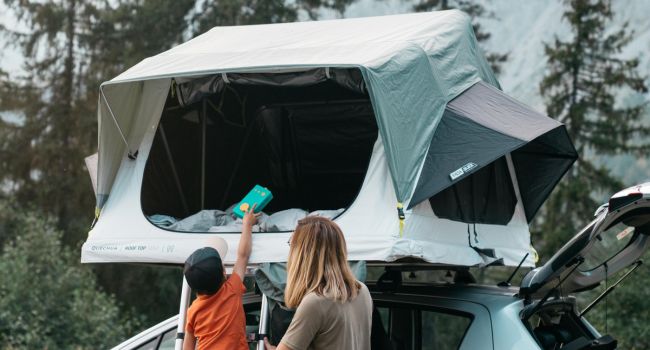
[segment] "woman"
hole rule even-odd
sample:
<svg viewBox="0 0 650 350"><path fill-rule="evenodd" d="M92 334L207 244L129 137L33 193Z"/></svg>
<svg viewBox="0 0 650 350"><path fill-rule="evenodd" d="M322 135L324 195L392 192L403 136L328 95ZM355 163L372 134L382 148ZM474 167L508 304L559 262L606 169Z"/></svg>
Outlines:
<svg viewBox="0 0 650 350"><path fill-rule="evenodd" d="M316 350L327 349L370 350L370 334L372 318L372 301L367 286L356 280L347 263L347 251L345 239L337 224L326 218L314 216L300 220L290 241L290 250L287 265L288 273L285 294L285 302L288 307L297 308L295 316L276 350ZM276 349L265 338L265 348L272 350Z"/></svg>

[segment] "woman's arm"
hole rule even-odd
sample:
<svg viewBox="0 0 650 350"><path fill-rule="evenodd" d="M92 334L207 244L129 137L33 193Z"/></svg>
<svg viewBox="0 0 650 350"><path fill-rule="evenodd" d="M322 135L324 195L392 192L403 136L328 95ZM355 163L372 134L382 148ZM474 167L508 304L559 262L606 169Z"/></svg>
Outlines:
<svg viewBox="0 0 650 350"><path fill-rule="evenodd" d="M322 300L312 293L304 297L297 308L295 313L287 330L277 347L269 347L269 349L288 350L307 349L312 342L317 336L321 329L326 317L322 314ZM265 344L272 345L267 342Z"/></svg>
<svg viewBox="0 0 650 350"><path fill-rule="evenodd" d="M294 350L292 349L281 342L277 347L272 345L268 342L268 338L264 337L265 350Z"/></svg>

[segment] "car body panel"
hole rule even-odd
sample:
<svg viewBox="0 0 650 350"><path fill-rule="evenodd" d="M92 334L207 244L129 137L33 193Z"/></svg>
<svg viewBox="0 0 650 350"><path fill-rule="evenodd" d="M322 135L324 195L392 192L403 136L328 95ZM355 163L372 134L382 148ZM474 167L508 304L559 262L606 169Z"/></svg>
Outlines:
<svg viewBox="0 0 650 350"><path fill-rule="evenodd" d="M607 278L634 264L650 246L650 182L626 189L612 196L607 206L601 206L597 212L597 217L558 251L546 264L529 272L521 282L521 294L539 297L555 286L561 280L566 279L562 284L561 290L566 295L594 287Z"/></svg>

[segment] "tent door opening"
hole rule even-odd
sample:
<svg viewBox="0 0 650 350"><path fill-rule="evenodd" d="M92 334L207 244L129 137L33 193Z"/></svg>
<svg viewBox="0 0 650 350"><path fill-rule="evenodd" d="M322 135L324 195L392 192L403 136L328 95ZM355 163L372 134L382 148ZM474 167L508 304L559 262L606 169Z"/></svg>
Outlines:
<svg viewBox="0 0 650 350"><path fill-rule="evenodd" d="M190 103L178 93L169 95L146 163L141 194L141 203L144 214L149 217L160 216L181 219L209 210L225 212L240 200L256 184L269 188L274 198L264 210L268 214L292 210L291 215L317 211L331 217L337 216L354 201L361 188L378 134L374 112L367 93L348 88L328 79L308 86L280 86L265 84L226 84L213 93L204 93ZM180 231L210 231L207 227L171 225L170 229ZM292 230L292 228L279 229L275 226L268 231Z"/></svg>

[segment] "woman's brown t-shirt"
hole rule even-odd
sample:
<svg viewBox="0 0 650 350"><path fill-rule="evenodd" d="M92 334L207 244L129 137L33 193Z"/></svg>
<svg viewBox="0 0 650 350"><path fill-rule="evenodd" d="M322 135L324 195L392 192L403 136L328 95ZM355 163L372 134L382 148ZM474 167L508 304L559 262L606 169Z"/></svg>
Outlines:
<svg viewBox="0 0 650 350"><path fill-rule="evenodd" d="M355 298L344 303L336 302L313 293L309 293L303 298L289 327L281 342L293 350L314 350L331 349L370 350L370 337L372 318L372 301L367 287L362 284L359 293Z"/></svg>

